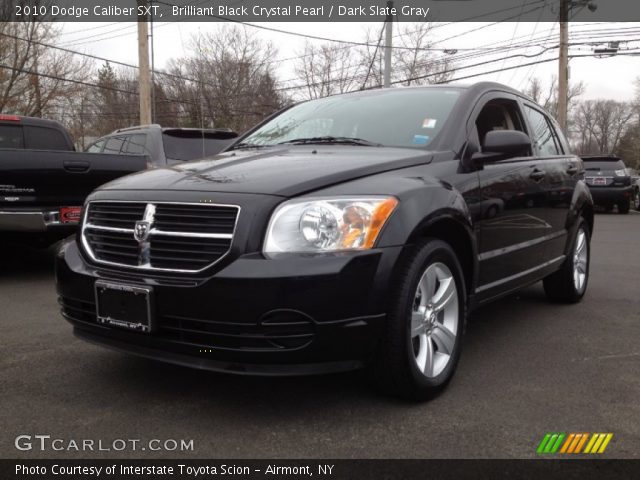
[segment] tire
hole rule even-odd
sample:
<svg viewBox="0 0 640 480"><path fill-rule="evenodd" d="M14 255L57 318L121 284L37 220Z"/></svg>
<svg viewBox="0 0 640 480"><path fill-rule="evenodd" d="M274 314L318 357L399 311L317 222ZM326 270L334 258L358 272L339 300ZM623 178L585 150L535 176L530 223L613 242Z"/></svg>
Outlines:
<svg viewBox="0 0 640 480"><path fill-rule="evenodd" d="M581 216L571 248L571 254L567 257L560 270L550 275L543 280L544 288L547 298L555 302L570 303L577 303L582 299L587 289L589 277L590 257L590 233L588 225Z"/></svg>
<svg viewBox="0 0 640 480"><path fill-rule="evenodd" d="M627 200L625 201L617 204L619 214L628 214L630 209L630 202L631 201Z"/></svg>
<svg viewBox="0 0 640 480"><path fill-rule="evenodd" d="M640 189L636 189L634 192L634 199L633 201L635 210L638 211L640 211Z"/></svg>
<svg viewBox="0 0 640 480"><path fill-rule="evenodd" d="M426 400L441 392L451 379L458 363L467 310L467 300L462 269L454 251L447 243L436 239L425 239L414 246L402 259L390 298L386 331L370 368L370 372L375 383L386 392L409 400Z"/></svg>

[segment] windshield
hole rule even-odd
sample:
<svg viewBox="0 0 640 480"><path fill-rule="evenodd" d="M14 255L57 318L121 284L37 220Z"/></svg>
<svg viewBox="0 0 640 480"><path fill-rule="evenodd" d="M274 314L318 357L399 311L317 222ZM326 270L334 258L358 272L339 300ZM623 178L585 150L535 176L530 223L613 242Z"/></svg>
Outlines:
<svg viewBox="0 0 640 480"><path fill-rule="evenodd" d="M242 140L239 146L265 146L298 141L305 139L325 143L329 142L333 139L338 143L344 143L345 139L360 140L353 144L379 144L385 146L416 147L424 147L430 144L441 129L459 96L459 90L455 89L431 88L433 89L395 89L329 97L299 104L285 111Z"/></svg>

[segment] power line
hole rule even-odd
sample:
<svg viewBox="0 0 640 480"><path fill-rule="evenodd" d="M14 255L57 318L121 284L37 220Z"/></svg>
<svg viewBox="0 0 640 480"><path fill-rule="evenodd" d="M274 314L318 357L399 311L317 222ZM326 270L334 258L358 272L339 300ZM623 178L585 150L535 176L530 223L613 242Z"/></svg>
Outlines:
<svg viewBox="0 0 640 480"><path fill-rule="evenodd" d="M382 37L386 27L388 21L384 21L382 26L375 49L364 80L361 89L365 88L367 82L376 58L380 45L382 41Z"/></svg>
<svg viewBox="0 0 640 480"><path fill-rule="evenodd" d="M89 54L57 46L34 40L27 39L4 33L0 33L1 35L23 41L28 42L82 56L132 68L138 68L137 66L94 55ZM441 64L448 60L457 61L465 59L476 58L487 55L500 53L506 47L497 47L484 52L486 53L478 52L470 53L449 59L429 62L433 64ZM613 30L587 30L576 32L582 36L591 32L610 35L623 31L625 35L636 35L637 27L626 27ZM160 71L156 71L157 74L208 86L215 87L215 85L196 79L182 76ZM331 83L340 79L320 82L316 82L312 84L298 85L273 89L276 91L288 91ZM474 67L497 61L498 60L492 60L488 62L460 67L446 71L423 76L423 78L456 71ZM543 54L548 48L536 54L530 55L523 54L507 57L504 60L517 57L524 58L529 58ZM593 42L572 43L571 45L597 44L599 42L591 41ZM531 45L531 40L517 46L523 48ZM84 82L87 86L100 87L101 86ZM350 78L353 79L362 78L362 74ZM131 92L122 90L122 93L133 93ZM407 49L416 50L413 48L407 47ZM516 48L512 44L511 48ZM69 78L64 80L71 81Z"/></svg>
<svg viewBox="0 0 640 480"><path fill-rule="evenodd" d="M488 71L459 77L442 82L436 82L439 84L454 82L480 76L488 75L502 71L510 70L516 68L523 68L528 66L557 61L557 58L553 57L552 58L544 59L521 65L517 65L491 71ZM640 56L640 47L639 49L635 49L626 53L617 53L616 56ZM597 58L593 53L589 54L569 55L569 58L582 58L586 57ZM615 58L613 57L605 57L608 58Z"/></svg>
<svg viewBox="0 0 640 480"><path fill-rule="evenodd" d="M369 47L375 47L377 44L325 37L300 33L246 22L213 14L209 14L206 16L229 22L239 24L255 28L273 32L310 39L343 44L347 45ZM418 50L437 51L445 52L446 48L422 48ZM412 47L393 46L392 49L413 50L417 49ZM159 0L156 2L171 7L178 7L177 5ZM536 0L530 3L530 5L542 3L546 0ZM513 8L500 10L505 11L513 9ZM486 17L487 14L481 15Z"/></svg>

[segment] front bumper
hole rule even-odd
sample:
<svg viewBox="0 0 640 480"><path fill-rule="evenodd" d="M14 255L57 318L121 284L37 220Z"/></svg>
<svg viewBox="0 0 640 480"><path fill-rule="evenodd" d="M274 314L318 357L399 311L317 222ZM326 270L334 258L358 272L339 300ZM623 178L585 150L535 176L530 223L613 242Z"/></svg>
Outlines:
<svg viewBox="0 0 640 480"><path fill-rule="evenodd" d="M632 198L633 190L633 186L615 187L599 187L589 186L589 188L595 204L600 205L610 205L621 202L628 201Z"/></svg>
<svg viewBox="0 0 640 480"><path fill-rule="evenodd" d="M270 260L260 254L244 255L230 261L208 277L145 275L134 272L108 270L88 263L73 240L62 245L56 258L57 287L63 315L73 326L77 337L118 350L167 362L204 369L246 374L271 375L291 375L321 373L359 368L370 358L383 331L389 282L401 247L331 255L286 255ZM94 284L96 279L153 287L155 310L153 334L145 334L102 325L96 322Z"/></svg>

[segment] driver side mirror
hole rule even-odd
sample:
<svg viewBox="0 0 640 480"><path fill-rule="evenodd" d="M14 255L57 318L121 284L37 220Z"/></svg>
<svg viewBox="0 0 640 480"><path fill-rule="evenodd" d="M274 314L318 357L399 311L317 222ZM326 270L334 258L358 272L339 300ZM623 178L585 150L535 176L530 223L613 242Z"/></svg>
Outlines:
<svg viewBox="0 0 640 480"><path fill-rule="evenodd" d="M528 135L523 132L514 130L494 130L488 132L484 138L483 153L476 153L473 157L474 163L479 166L489 161L493 161L502 160L515 157L532 155L532 142Z"/></svg>

